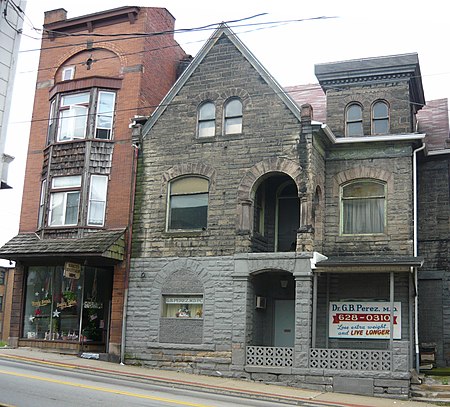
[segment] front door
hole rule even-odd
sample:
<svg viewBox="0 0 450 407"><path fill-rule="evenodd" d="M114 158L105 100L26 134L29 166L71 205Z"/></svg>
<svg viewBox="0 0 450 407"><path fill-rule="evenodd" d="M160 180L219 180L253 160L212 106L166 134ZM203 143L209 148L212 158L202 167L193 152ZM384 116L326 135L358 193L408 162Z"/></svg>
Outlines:
<svg viewBox="0 0 450 407"><path fill-rule="evenodd" d="M295 300L275 300L274 321L274 347L294 347L295 320Z"/></svg>

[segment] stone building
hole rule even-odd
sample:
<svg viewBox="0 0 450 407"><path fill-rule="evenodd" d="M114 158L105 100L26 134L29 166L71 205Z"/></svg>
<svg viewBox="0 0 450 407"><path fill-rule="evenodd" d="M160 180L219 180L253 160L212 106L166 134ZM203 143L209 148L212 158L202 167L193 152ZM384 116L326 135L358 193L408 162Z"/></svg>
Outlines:
<svg viewBox="0 0 450 407"><path fill-rule="evenodd" d="M425 134L418 132L418 113L425 103L417 54L408 54L315 65L319 85L282 89L239 39L223 24L209 39L144 126L134 128L141 131L127 317L126 353L128 362L138 362L148 366L330 390L408 397L410 371L418 364L418 271L425 261L418 253L416 190L418 158L423 156Z"/></svg>
<svg viewBox="0 0 450 407"><path fill-rule="evenodd" d="M130 118L149 114L156 107L175 81L180 64L186 55L173 38L174 18L165 8L122 7L69 19L65 9L46 11L29 144L19 234L0 249L0 257L16 261L9 341L11 345L50 348L66 352L93 351L119 355L123 338L123 305L127 290L127 274L130 233L136 150L132 143L129 126ZM156 36L148 33L165 33Z"/></svg>

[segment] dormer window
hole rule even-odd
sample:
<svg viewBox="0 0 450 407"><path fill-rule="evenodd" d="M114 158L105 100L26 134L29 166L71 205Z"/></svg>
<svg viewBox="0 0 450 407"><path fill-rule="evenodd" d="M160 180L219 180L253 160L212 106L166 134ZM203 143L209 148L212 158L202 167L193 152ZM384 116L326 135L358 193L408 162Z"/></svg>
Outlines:
<svg viewBox="0 0 450 407"><path fill-rule="evenodd" d="M372 134L377 135L383 135L389 133L389 109L388 104L384 101L378 101L373 104L372 109Z"/></svg>
<svg viewBox="0 0 450 407"><path fill-rule="evenodd" d="M346 130L345 135L348 137L354 137L363 136L362 107L356 103L352 103L347 107L346 112Z"/></svg>

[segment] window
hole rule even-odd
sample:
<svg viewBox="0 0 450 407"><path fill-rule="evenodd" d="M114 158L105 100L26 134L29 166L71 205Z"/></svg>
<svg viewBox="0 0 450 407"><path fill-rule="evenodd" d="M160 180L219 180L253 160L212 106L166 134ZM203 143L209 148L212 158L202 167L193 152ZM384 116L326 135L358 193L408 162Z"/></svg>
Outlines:
<svg viewBox="0 0 450 407"><path fill-rule="evenodd" d="M91 178L89 195L88 214L88 225L95 226L104 226L106 203L107 187L108 177L100 175L92 175Z"/></svg>
<svg viewBox="0 0 450 407"><path fill-rule="evenodd" d="M168 217L168 230L196 230L205 229L207 225L208 193L209 184L207 179L199 177L190 176L177 179L171 182L169 186L170 190L169 194Z"/></svg>
<svg viewBox="0 0 450 407"><path fill-rule="evenodd" d="M347 107L346 112L346 136L350 137L359 136L363 136L362 110L362 108L359 104L353 103Z"/></svg>
<svg viewBox="0 0 450 407"><path fill-rule="evenodd" d="M170 296L165 295L163 298L163 312L161 316L171 318L203 318L203 295L192 295Z"/></svg>
<svg viewBox="0 0 450 407"><path fill-rule="evenodd" d="M372 105L372 134L388 134L389 130L389 109L387 103L383 101L378 101Z"/></svg>
<svg viewBox="0 0 450 407"><path fill-rule="evenodd" d="M52 183L52 188L50 198L49 226L60 226L77 225L78 219L79 206L81 182L81 175L76 176L66 176L53 178Z"/></svg>
<svg viewBox="0 0 450 407"><path fill-rule="evenodd" d="M0 285L4 285L5 283L5 273L6 275L5 271L0 271Z"/></svg>
<svg viewBox="0 0 450 407"><path fill-rule="evenodd" d="M341 191L342 229L342 234L365 234L384 233L385 225L385 184L378 181L363 180L350 183L344 186Z"/></svg>
<svg viewBox="0 0 450 407"><path fill-rule="evenodd" d="M40 202L39 207L38 223L38 227L42 227L44 223L45 200L46 194L46 180L43 180L41 184Z"/></svg>
<svg viewBox="0 0 450 407"><path fill-rule="evenodd" d="M48 127L48 143L54 141L61 142L87 138L112 139L116 93L94 88L88 91L77 93L58 94L51 100Z"/></svg>
<svg viewBox="0 0 450 407"><path fill-rule="evenodd" d="M59 110L58 141L66 141L76 139L83 139L86 135L86 131L88 110L90 97L90 93L77 93L79 94L62 95Z"/></svg>
<svg viewBox="0 0 450 407"><path fill-rule="evenodd" d="M233 134L237 134L242 132L242 101L236 98L232 98L225 104L224 117L224 134L226 135Z"/></svg>
<svg viewBox="0 0 450 407"><path fill-rule="evenodd" d="M213 137L215 134L215 107L214 103L210 102L206 102L201 104L199 108L198 117L198 137L202 138L203 137Z"/></svg>
<svg viewBox="0 0 450 407"><path fill-rule="evenodd" d="M258 189L255 195L255 232L263 236L264 236L265 232L265 185L261 185Z"/></svg>
<svg viewBox="0 0 450 407"><path fill-rule="evenodd" d="M3 310L3 296L0 296L0 312L4 311Z"/></svg>
<svg viewBox="0 0 450 407"><path fill-rule="evenodd" d="M67 66L69 67L64 67L62 71L62 81L70 80L74 79L75 73L75 66Z"/></svg>
<svg viewBox="0 0 450 407"><path fill-rule="evenodd" d="M97 109L96 122L95 137L101 139L110 139L111 137L113 121L113 117L115 101L115 93L109 92L101 91L99 92Z"/></svg>

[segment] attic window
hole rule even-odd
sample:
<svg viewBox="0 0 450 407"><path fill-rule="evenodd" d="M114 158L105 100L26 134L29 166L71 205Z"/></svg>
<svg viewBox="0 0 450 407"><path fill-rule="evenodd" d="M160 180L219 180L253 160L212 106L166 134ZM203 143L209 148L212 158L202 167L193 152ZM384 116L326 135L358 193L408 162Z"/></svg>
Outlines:
<svg viewBox="0 0 450 407"><path fill-rule="evenodd" d="M67 66L69 67L64 67L62 71L62 81L65 81L74 79L75 73L75 66Z"/></svg>

